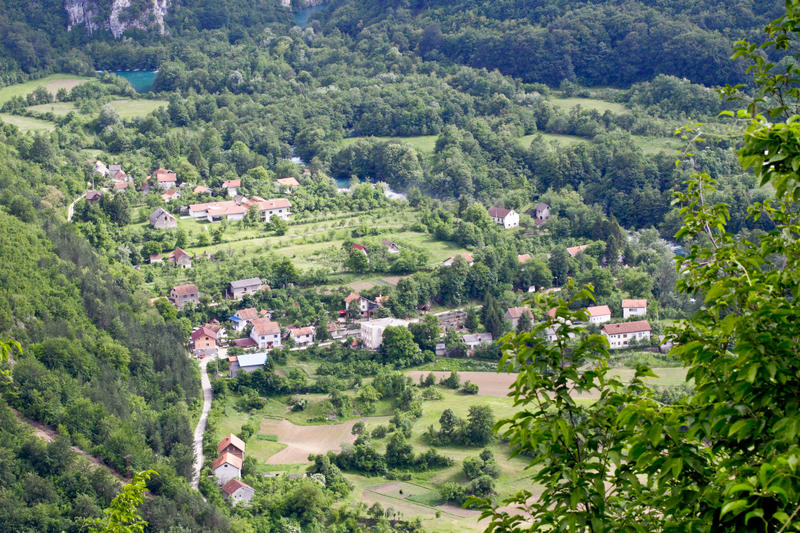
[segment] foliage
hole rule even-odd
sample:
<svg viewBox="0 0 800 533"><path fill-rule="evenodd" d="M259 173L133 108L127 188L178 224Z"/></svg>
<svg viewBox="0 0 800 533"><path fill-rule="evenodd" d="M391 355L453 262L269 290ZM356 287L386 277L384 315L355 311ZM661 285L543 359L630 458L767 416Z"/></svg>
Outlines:
<svg viewBox="0 0 800 533"><path fill-rule="evenodd" d="M156 472L152 470L136 473L130 483L126 484L112 501L108 508L103 510L104 518L95 520L89 527L90 533L143 533L148 524L138 513L138 508L143 502L146 483Z"/></svg>

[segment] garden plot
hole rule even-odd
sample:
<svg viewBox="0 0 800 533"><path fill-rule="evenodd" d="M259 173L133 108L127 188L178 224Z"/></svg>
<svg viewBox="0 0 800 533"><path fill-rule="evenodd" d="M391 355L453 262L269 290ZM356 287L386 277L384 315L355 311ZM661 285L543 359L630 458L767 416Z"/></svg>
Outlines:
<svg viewBox="0 0 800 533"><path fill-rule="evenodd" d="M260 433L277 435L278 442L286 444L286 448L271 456L266 461L267 465L307 463L309 454L323 454L329 451L340 451L342 443L351 443L355 441L356 436L351 433L352 427L359 420L351 420L342 424L332 425L298 426L285 419L278 421L271 419L266 419L261 422Z"/></svg>

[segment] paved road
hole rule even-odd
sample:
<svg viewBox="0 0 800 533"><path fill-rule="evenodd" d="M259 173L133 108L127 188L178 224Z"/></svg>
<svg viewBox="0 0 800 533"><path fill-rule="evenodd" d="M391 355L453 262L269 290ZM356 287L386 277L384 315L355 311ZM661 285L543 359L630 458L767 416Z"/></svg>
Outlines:
<svg viewBox="0 0 800 533"><path fill-rule="evenodd" d="M72 201L68 207L67 217L67 221L70 222L72 218L74 213L74 207L77 202L78 201L82 198L84 198L86 194L86 192L84 192Z"/></svg>
<svg viewBox="0 0 800 533"><path fill-rule="evenodd" d="M207 424L208 415L211 407L213 396L213 392L207 372L207 364L218 357L223 358L227 356L225 349L221 349L217 357L208 357L201 360L199 364L201 372L201 385L203 393L203 408L201 414L194 432L194 470L191 484L196 490L199 486L200 473L205 460L203 453L203 437Z"/></svg>

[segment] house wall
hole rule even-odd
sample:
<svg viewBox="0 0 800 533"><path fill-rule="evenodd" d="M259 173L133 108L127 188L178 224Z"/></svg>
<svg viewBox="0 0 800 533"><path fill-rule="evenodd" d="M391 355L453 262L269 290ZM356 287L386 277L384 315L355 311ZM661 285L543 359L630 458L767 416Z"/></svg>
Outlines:
<svg viewBox="0 0 800 533"><path fill-rule="evenodd" d="M246 503L250 501L255 492L254 489L247 487L241 487L235 491L231 494L231 498L235 505L241 502L245 502Z"/></svg>
<svg viewBox="0 0 800 533"><path fill-rule="evenodd" d="M620 349L627 348L632 340L638 341L650 339L650 331L644 331L642 332L636 332L628 334L613 334L609 335L604 333L608 340L611 349Z"/></svg>
<svg viewBox="0 0 800 533"><path fill-rule="evenodd" d="M218 485L224 485L228 481L241 475L241 470L227 463L224 463L214 470L214 474L217 479Z"/></svg>
<svg viewBox="0 0 800 533"><path fill-rule="evenodd" d="M280 333L267 335L257 335L255 331L251 331L250 337L257 343L259 348L265 349L278 348L281 346L281 342Z"/></svg>
<svg viewBox="0 0 800 533"><path fill-rule="evenodd" d="M272 216L278 216L285 220L289 220L290 214L290 208L278 208L276 209L266 209L261 211L260 215L262 221L269 221Z"/></svg>
<svg viewBox="0 0 800 533"><path fill-rule="evenodd" d="M597 316L590 316L589 321L592 324L599 324L603 323L608 322L611 320L611 315L599 315Z"/></svg>
<svg viewBox="0 0 800 533"><path fill-rule="evenodd" d="M635 316L647 316L647 307L642 307L640 308L623 308L623 318L627 319L627 318Z"/></svg>
<svg viewBox="0 0 800 533"><path fill-rule="evenodd" d="M235 446L231 444L230 444L218 453L221 455L227 452L228 452L240 458L243 458L244 454L240 449Z"/></svg>

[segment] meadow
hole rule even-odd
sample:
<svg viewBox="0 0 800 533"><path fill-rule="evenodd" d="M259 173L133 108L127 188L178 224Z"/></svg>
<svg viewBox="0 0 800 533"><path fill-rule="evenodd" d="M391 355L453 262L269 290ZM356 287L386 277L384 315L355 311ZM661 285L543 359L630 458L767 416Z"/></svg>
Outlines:
<svg viewBox="0 0 800 533"><path fill-rule="evenodd" d="M59 89L63 88L69 90L78 85L91 79L92 78L78 76L70 74L53 74L42 78L0 88L0 106L15 97L20 96L24 97L33 92L40 87L45 87L51 94L55 95Z"/></svg>

